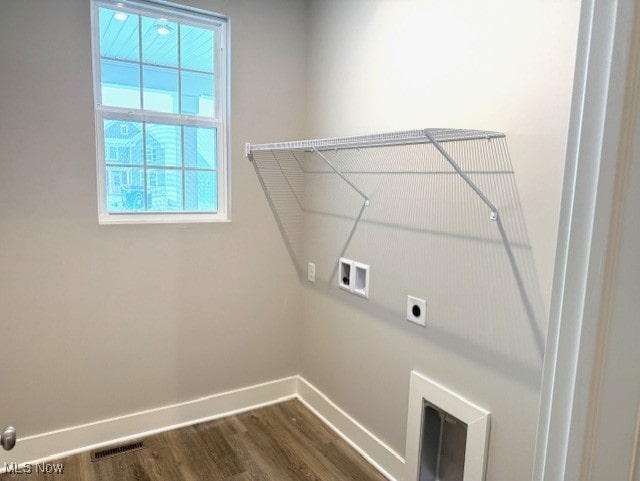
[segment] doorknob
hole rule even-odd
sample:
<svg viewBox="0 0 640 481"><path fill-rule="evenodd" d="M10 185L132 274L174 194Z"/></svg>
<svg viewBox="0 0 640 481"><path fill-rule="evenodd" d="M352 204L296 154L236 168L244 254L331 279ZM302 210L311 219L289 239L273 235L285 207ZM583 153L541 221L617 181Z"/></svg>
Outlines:
<svg viewBox="0 0 640 481"><path fill-rule="evenodd" d="M17 435L15 427L11 426L5 427L0 436L0 443L5 450L10 450L14 447L16 443L16 439Z"/></svg>

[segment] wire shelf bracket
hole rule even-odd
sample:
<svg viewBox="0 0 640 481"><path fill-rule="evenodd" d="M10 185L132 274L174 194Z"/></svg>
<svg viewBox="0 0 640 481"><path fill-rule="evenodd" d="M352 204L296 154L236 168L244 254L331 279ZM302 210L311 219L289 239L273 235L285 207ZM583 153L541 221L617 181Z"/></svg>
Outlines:
<svg viewBox="0 0 640 481"><path fill-rule="evenodd" d="M324 161L337 175L353 189L361 196L363 197L365 206L369 206L369 200L366 194L365 194L346 178L344 174L337 169L317 148L313 147L312 151Z"/></svg>
<svg viewBox="0 0 640 481"><path fill-rule="evenodd" d="M462 178L490 209L490 219L496 221L499 215L496 207L473 181L461 168L442 146L439 142L435 140L428 130L425 130L425 136L442 155L447 161Z"/></svg>

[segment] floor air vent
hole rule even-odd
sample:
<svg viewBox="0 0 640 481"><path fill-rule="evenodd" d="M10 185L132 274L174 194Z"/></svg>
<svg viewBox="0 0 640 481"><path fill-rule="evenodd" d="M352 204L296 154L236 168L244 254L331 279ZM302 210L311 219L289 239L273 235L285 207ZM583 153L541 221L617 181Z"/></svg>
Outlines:
<svg viewBox="0 0 640 481"><path fill-rule="evenodd" d="M101 449L97 450L91 452L91 461L94 462L121 454L145 448L144 447L144 441L135 441L129 443L116 445Z"/></svg>

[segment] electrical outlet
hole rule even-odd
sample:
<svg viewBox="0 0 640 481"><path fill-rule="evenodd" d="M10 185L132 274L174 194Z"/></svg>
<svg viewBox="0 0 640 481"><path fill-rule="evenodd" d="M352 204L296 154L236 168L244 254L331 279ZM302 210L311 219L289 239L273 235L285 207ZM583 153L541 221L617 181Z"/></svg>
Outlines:
<svg viewBox="0 0 640 481"><path fill-rule="evenodd" d="M417 324L421 326L426 327L426 300L411 296L407 296L407 310L406 319L411 322Z"/></svg>
<svg viewBox="0 0 640 481"><path fill-rule="evenodd" d="M308 265L308 281L312 282L313 284L315 281L315 279L316 267L314 263L309 262Z"/></svg>

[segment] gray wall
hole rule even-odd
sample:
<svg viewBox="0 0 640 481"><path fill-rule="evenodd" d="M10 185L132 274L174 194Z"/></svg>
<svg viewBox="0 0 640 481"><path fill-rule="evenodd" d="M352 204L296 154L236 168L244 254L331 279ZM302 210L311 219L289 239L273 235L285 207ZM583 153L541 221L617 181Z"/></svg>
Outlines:
<svg viewBox="0 0 640 481"><path fill-rule="evenodd" d="M306 3L294 0L190 1L184 2L232 16L232 224L98 226L97 218L95 146L90 41L90 5L88 0L3 0L0 6L0 314L3 344L0 383L3 387L0 425L15 424L23 436L183 401L298 373L300 286L252 168L244 156L244 142L303 137L306 109L303 101L306 91Z"/></svg>
<svg viewBox="0 0 640 481"><path fill-rule="evenodd" d="M481 161L458 155L484 173L474 177L500 208L508 243L503 243L497 225L488 220L488 212L457 178L437 172L446 168L424 161L422 176L350 174L350 179L369 193L371 201L346 248L345 256L371 265L371 296L368 302L337 289L334 267L357 214L357 197L337 180L318 174L306 187L310 213L306 219L308 259L316 263L317 284L305 286L302 375L401 455L405 447L409 373L413 368L492 412L488 480L529 479L531 475L539 393L539 381L553 266L580 4L578 0L513 2L509 0L423 0L316 0L311 2L309 50L309 137L349 135L428 127L454 127L505 131L512 162ZM425 330L404 321L407 294L427 299L428 326ZM383 158L369 159L363 151L342 164L357 171L378 169ZM409 155L406 161L397 160L400 171L421 157Z"/></svg>
<svg viewBox="0 0 640 481"><path fill-rule="evenodd" d="M492 412L492 432L488 480L526 479L530 476L539 389L540 347L533 333L543 331L550 289L578 17L579 0L549 1L473 0L314 0L307 2L291 0L192 0L188 3L232 16L232 224L97 226L94 132L88 0L4 0L0 8L0 146L0 307L5 344L0 374L3 390L2 424L14 423L27 435L182 401L299 372L401 455L404 447L409 371L416 368ZM243 155L244 141L263 142L332 135L345 135L422 127L469 127L506 131L511 152L513 173L485 181L484 187L500 200L514 261L481 208L466 208L473 199L465 189L435 176L425 185L415 178L384 181L359 176L373 203L357 230L346 254L372 266L371 300L364 301L337 290L331 274L353 221L353 210L342 212L342 205L353 206L353 197L337 184L308 186L308 201L321 209L308 217L306 256L317 264L318 284L301 286L251 167ZM425 330L403 321L406 293L428 299L430 326ZM514 264L522 276L522 287L515 284Z"/></svg>

